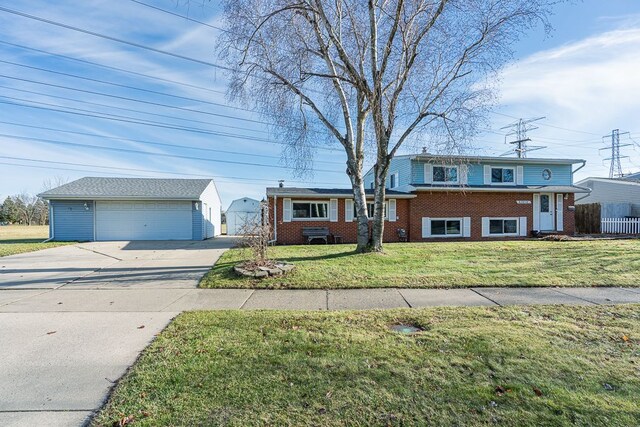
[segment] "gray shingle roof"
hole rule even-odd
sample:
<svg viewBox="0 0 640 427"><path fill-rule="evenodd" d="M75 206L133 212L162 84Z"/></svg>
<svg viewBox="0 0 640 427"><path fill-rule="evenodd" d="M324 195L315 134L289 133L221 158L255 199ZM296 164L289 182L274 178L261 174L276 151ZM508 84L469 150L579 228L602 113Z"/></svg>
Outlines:
<svg viewBox="0 0 640 427"><path fill-rule="evenodd" d="M212 181L211 179L166 179L144 178L85 177L44 192L38 195L45 199L83 198L88 199L169 199L198 200L206 188Z"/></svg>
<svg viewBox="0 0 640 427"><path fill-rule="evenodd" d="M274 195L288 197L286 196L303 197L348 197L353 195L353 190L349 188L328 188L313 188L279 187L268 187L266 190L268 196ZM390 190L386 190L386 195L391 196L406 197L411 198L415 196L405 192ZM371 196L373 195L373 190L369 189L365 190L366 195Z"/></svg>

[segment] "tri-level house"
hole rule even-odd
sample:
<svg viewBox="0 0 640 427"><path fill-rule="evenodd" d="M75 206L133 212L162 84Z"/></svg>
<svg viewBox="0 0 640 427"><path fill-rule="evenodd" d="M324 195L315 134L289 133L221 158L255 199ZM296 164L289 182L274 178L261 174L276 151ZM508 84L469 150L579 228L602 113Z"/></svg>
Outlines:
<svg viewBox="0 0 640 427"><path fill-rule="evenodd" d="M385 208L385 241L433 241L445 239L468 240L516 239L542 233L574 234L574 202L576 193L588 193L589 189L573 185L573 174L585 164L585 160L569 159L441 156L424 154L396 156L391 162L387 184ZM351 189L330 189L277 187L266 188L274 239L279 244L298 244L308 242L305 231L312 227L329 231L329 241L350 243L356 241L357 226L354 220L354 203ZM369 215L373 216L373 169L365 175Z"/></svg>

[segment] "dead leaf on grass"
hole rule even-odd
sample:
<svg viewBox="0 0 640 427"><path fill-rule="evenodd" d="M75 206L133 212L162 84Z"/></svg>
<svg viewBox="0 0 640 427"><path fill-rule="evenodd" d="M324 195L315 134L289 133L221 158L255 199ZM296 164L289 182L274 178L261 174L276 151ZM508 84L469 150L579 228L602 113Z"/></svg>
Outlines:
<svg viewBox="0 0 640 427"><path fill-rule="evenodd" d="M543 393L539 388L535 387L532 388L534 392L536 395L536 396L540 397L544 394Z"/></svg>
<svg viewBox="0 0 640 427"><path fill-rule="evenodd" d="M622 338L622 339L624 342L628 342L629 341L629 337L627 335L623 335Z"/></svg>
<svg viewBox="0 0 640 427"><path fill-rule="evenodd" d="M498 385L495 389L495 391L496 395L501 396L508 391L502 386Z"/></svg>
<svg viewBox="0 0 640 427"><path fill-rule="evenodd" d="M114 427L124 427L134 422L134 416L132 415L121 418L117 422L116 420L113 424Z"/></svg>

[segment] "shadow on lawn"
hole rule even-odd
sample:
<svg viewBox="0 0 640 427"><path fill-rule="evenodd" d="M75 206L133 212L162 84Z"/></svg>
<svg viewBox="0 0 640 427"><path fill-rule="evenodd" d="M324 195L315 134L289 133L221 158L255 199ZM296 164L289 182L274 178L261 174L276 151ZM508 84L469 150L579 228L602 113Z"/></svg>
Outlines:
<svg viewBox="0 0 640 427"><path fill-rule="evenodd" d="M45 238L32 238L30 239L14 239L0 240L0 244L24 244L39 243L43 243L47 239Z"/></svg>

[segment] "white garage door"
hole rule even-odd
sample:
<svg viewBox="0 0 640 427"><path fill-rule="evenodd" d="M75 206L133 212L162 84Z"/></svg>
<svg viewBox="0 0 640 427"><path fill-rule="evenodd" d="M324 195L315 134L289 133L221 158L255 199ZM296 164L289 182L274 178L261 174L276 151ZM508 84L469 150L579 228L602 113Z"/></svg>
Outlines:
<svg viewBox="0 0 640 427"><path fill-rule="evenodd" d="M97 201L96 206L96 240L190 240L192 236L192 221L191 202L187 201Z"/></svg>

